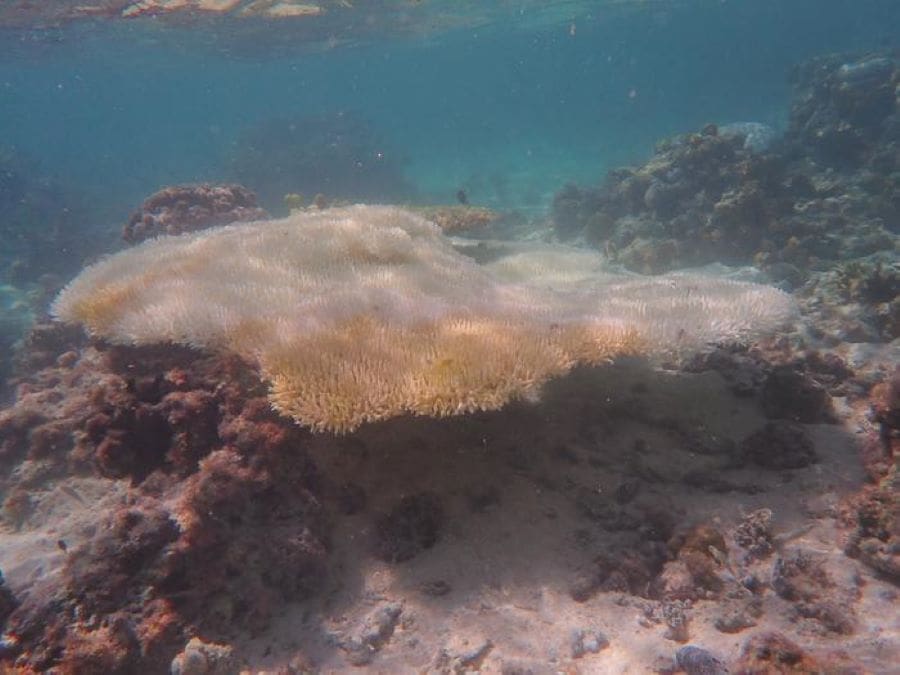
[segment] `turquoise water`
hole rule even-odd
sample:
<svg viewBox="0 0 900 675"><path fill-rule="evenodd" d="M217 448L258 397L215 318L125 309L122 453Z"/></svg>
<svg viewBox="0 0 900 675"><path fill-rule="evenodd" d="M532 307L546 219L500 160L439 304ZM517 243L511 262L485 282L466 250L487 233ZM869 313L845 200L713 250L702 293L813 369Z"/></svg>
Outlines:
<svg viewBox="0 0 900 675"><path fill-rule="evenodd" d="M711 122L758 121L779 127L786 117L791 65L813 54L896 44L900 4L893 0L751 0L726 2L536 3L408 3L407 15L393 6L332 13L325 21L314 18L294 21L200 20L183 26L159 19L70 23L49 28L17 26L0 32L0 145L11 146L39 162L42 174L56 177L85 197L103 223L118 225L143 198L166 183L234 178L233 153L241 134L267 120L347 112L366 122L377 139L376 150L403 169L409 195L386 194L428 202L449 202L462 187L473 203L538 212L565 181L596 182L607 168L647 157L657 139Z"/></svg>

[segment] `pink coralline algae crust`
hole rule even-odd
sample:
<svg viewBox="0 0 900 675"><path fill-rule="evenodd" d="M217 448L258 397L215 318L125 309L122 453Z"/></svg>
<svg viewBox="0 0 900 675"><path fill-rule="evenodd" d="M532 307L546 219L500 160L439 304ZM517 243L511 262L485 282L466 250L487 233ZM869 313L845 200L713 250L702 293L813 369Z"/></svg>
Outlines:
<svg viewBox="0 0 900 675"><path fill-rule="evenodd" d="M258 206L255 194L243 186L235 184L226 185L199 184L166 187L147 198L140 207L130 218L123 230L123 238L131 244L162 235L176 235L234 222L259 220L268 218L267 212Z"/></svg>
<svg viewBox="0 0 900 675"><path fill-rule="evenodd" d="M258 379L241 362L178 349L126 349L87 345L19 382L15 404L0 413L0 487L7 496L3 514L14 524L30 516L29 488L71 475L125 478L133 485L98 521L90 537L68 549L60 580L47 591L27 597L10 614L4 630L17 641L1 658L29 672L54 668L61 672L163 672L190 636L200 634L213 641L231 639L236 631L257 633L284 602L308 596L324 569L326 537L318 473L303 451L305 432L271 412Z"/></svg>

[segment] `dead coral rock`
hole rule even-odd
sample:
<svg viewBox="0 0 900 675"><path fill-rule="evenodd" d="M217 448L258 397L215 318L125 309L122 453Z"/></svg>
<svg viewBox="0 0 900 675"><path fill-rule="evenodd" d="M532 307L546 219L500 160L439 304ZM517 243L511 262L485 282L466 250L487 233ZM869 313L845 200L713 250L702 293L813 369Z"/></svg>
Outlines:
<svg viewBox="0 0 900 675"><path fill-rule="evenodd" d="M78 673L127 673L139 668L138 661L140 654L140 647L130 620L124 616L115 616L105 624L93 629L79 627L70 631L60 663L59 672Z"/></svg>
<svg viewBox="0 0 900 675"><path fill-rule="evenodd" d="M823 385L831 393L842 390L842 385L854 377L854 372L840 356L832 352L823 352L816 350L811 350L804 355L801 361L803 368L815 377L816 381Z"/></svg>
<svg viewBox="0 0 900 675"><path fill-rule="evenodd" d="M894 541L889 543L870 538L862 541L857 545L859 558L865 563L885 578L896 584L900 584L900 546L896 543L897 537L896 532L893 537Z"/></svg>
<svg viewBox="0 0 900 675"><path fill-rule="evenodd" d="M897 451L900 446L900 367L896 367L889 380L874 386L871 395L872 420L878 424L878 433L872 433L862 447L863 460L873 484L866 486L842 505L842 520L853 529L845 547L847 555L859 559L882 576L896 584L900 582L900 472L896 461Z"/></svg>
<svg viewBox="0 0 900 675"><path fill-rule="evenodd" d="M802 426L786 421L769 422L761 429L744 439L739 447L743 455L754 463L765 468L778 470L803 468L819 460L813 443Z"/></svg>
<svg viewBox="0 0 900 675"><path fill-rule="evenodd" d="M773 534L771 528L772 510L763 508L754 511L744 516L740 524L734 529L734 542L746 551L748 560L766 558L773 550Z"/></svg>
<svg viewBox="0 0 900 675"><path fill-rule="evenodd" d="M97 447L95 456L100 474L110 478L122 478L131 476L139 483L153 470L161 465L170 441L170 437L162 417L154 411L143 407L125 413L125 419L115 420L128 425L128 430L111 428Z"/></svg>
<svg viewBox="0 0 900 675"><path fill-rule="evenodd" d="M693 645L688 645L679 649L676 653L676 666L687 675L727 675L728 671L723 662L707 650Z"/></svg>
<svg viewBox="0 0 900 675"><path fill-rule="evenodd" d="M494 646L491 640L482 638L471 640L462 637L454 636L447 645L440 649L433 663L433 671L428 672L450 673L457 675L473 672L480 672L485 659L492 650ZM521 671L516 670L512 672L530 673L539 672L543 675L544 670L534 671L526 667ZM502 673L507 673L507 663L504 659Z"/></svg>
<svg viewBox="0 0 900 675"><path fill-rule="evenodd" d="M573 659L579 659L588 654L595 654L609 647L610 641L602 631L594 630L589 630L577 629L572 632L570 647L571 655Z"/></svg>
<svg viewBox="0 0 900 675"><path fill-rule="evenodd" d="M832 653L826 658L818 658L808 653L798 645L778 632L766 632L752 637L745 643L741 656L730 672L739 675L762 675L779 674L802 675L862 675L863 670L853 664L847 656L841 653Z"/></svg>
<svg viewBox="0 0 900 675"><path fill-rule="evenodd" d="M859 236L861 251L844 253L841 263L820 271L811 272L809 282L798 291L798 300L815 335L831 344L869 342L889 342L900 336L900 266L893 264L887 254L879 255L879 251L890 251L896 247L892 235L885 233L886 239L877 234L877 226L874 221L860 227L869 231L868 236ZM865 217L861 215L857 219L865 224ZM848 238L846 248L851 245L852 239Z"/></svg>
<svg viewBox="0 0 900 675"><path fill-rule="evenodd" d="M670 539L669 548L676 554L676 560L666 563L658 578L654 582L656 593L665 600L694 600L705 597L714 597L722 591L724 584L720 574L723 561L727 558L727 549L723 534L710 525L702 524Z"/></svg>
<svg viewBox="0 0 900 675"><path fill-rule="evenodd" d="M324 548L318 502L304 486L306 464L293 448L289 464L279 465L270 457L243 458L232 449L217 450L201 462L197 473L179 484L177 477L157 474L132 491L119 510L100 523L92 539L69 553L63 576L64 584L56 596L22 605L10 616L10 629L23 639L32 665L38 669L73 664L74 672L96 672L95 663L112 672L163 672L189 633L201 632L215 639L226 639L237 631L256 632L266 625L271 614L286 601L308 596L323 570ZM83 626L73 617L94 617L104 625L119 615L127 617L127 637L116 641L99 635L94 625ZM153 495L166 495L165 504Z"/></svg>
<svg viewBox="0 0 900 675"><path fill-rule="evenodd" d="M181 612L200 623L213 638L229 637L238 625L254 632L264 626L275 609L287 600L302 599L311 593L322 571L325 550L320 504L307 487L311 468L296 448L282 448L294 456L285 458L243 457L231 448L215 451L201 462L199 472L188 479L174 514L181 528L181 536L174 549L167 586L184 593L176 602Z"/></svg>
<svg viewBox="0 0 900 675"><path fill-rule="evenodd" d="M115 612L132 587L142 587L152 582L158 573L154 568L158 556L164 548L178 538L178 527L161 504L148 500L140 506L125 507L100 525L95 536L69 555L64 573L69 595L77 598L80 606L90 614L106 614Z"/></svg>
<svg viewBox="0 0 900 675"><path fill-rule="evenodd" d="M228 372L222 363L210 363L209 356L183 349L137 349L116 347L108 353L109 368L119 377L98 392L97 403L101 411L85 422L88 439L97 443L93 458L101 475L114 478L130 478L138 484L156 469L186 475L195 470L199 459L221 444L217 429L221 416L220 406L228 390L218 390L219 379Z"/></svg>
<svg viewBox="0 0 900 675"><path fill-rule="evenodd" d="M714 370L723 377L733 392L739 396L750 396L759 391L766 378L766 365L755 353L740 350L719 347L712 350L700 353L691 358L684 369L690 372L704 372L708 370Z"/></svg>
<svg viewBox="0 0 900 675"><path fill-rule="evenodd" d="M169 672L173 675L233 675L240 670L238 661L233 655L233 648L229 645L223 645L206 642L194 636L183 649L173 660Z"/></svg>
<svg viewBox="0 0 900 675"><path fill-rule="evenodd" d="M25 404L0 411L0 467L11 467L30 453L32 433L47 421L45 414L38 406Z"/></svg>
<svg viewBox="0 0 900 675"><path fill-rule="evenodd" d="M17 640L22 665L41 671L58 668L62 672L164 672L189 635L200 633L214 640L228 639L235 631L257 632L284 601L306 597L313 589L323 567L326 539L321 505L313 491L318 488L318 473L303 452L304 431L278 417L268 406L258 379L244 366L229 359L211 361L199 353L167 348L144 350L85 348L74 366L63 372L54 364L21 383L16 405L0 414L9 459L16 462L33 452L45 457L39 464L57 471L118 472L135 480L126 498L107 515L101 515L85 543L69 549L59 583L49 580L47 590L24 596L7 621ZM28 473L0 474L0 486L8 488L5 516L27 517ZM141 447L141 436L152 438L154 446L143 455L128 455ZM55 449L56 440L68 434L76 445Z"/></svg>
<svg viewBox="0 0 900 675"><path fill-rule="evenodd" d="M666 563L662 571L655 581L659 596L670 600L683 599L695 599L700 595L686 562L675 560Z"/></svg>
<svg viewBox="0 0 900 675"><path fill-rule="evenodd" d="M773 588L780 597L790 601L812 601L826 594L827 590L834 586L824 567L824 561L821 557L804 550L797 550L792 552L789 556L777 559L774 567L772 581Z"/></svg>
<svg viewBox="0 0 900 675"><path fill-rule="evenodd" d="M843 589L836 589L836 585L825 568L824 560L813 553L799 549L775 561L772 579L772 587L780 597L793 603L795 612L799 617L817 620L820 625L829 631L840 634L851 634L855 627L855 617L851 603Z"/></svg>
<svg viewBox="0 0 900 675"><path fill-rule="evenodd" d="M38 370L56 365L62 367L73 366L72 360L57 362L63 355L79 349L87 343L87 337L81 328L48 321L39 321L28 331L14 356L14 373L20 378L26 378Z"/></svg>
<svg viewBox="0 0 900 675"><path fill-rule="evenodd" d="M130 243L137 243L146 239L162 235L176 235L234 222L261 220L268 217L268 213L258 206L255 194L243 186L235 184L225 185L199 184L167 187L153 194L144 201L140 209L132 215L123 231L123 238Z"/></svg>
<svg viewBox="0 0 900 675"><path fill-rule="evenodd" d="M443 510L436 494L426 492L404 497L391 512L382 516L377 520L375 540L373 544L374 554L379 558L388 562L401 562L411 559L423 550L430 548L437 542L443 523Z"/></svg>
<svg viewBox="0 0 900 675"><path fill-rule="evenodd" d="M402 604L398 602L391 602L380 606L367 616L359 627L340 641L340 646L344 651L350 664L357 667L369 664L377 653L390 639L400 619L402 611Z"/></svg>
<svg viewBox="0 0 900 675"><path fill-rule="evenodd" d="M886 457L894 457L900 449L900 366L896 366L888 380L873 387L871 394L871 401L873 420L879 425L880 433L880 438Z"/></svg>
<svg viewBox="0 0 900 675"><path fill-rule="evenodd" d="M737 633L742 631L757 624L757 620L762 614L762 608L761 603L758 599L754 599L748 602L739 602L726 606L713 622L716 629L724 633Z"/></svg>
<svg viewBox="0 0 900 675"><path fill-rule="evenodd" d="M79 342L69 343L68 332L40 331L46 339L36 350L73 355L62 364L55 358L44 358L49 365L19 378L14 404L0 413L0 465L12 465L24 458L30 459L26 474L16 473L19 488L64 473L96 473L109 478L130 478L136 485L156 470L184 475L194 471L200 458L221 444L216 431L226 405L238 401L259 382L246 367L235 369L231 359L220 359L188 349L172 347L143 348L111 347L100 343L78 347Z"/></svg>
<svg viewBox="0 0 900 675"><path fill-rule="evenodd" d="M27 457L32 460L40 460L58 454L65 454L73 447L74 441L71 428L63 421L53 421L35 426L29 434L29 445Z"/></svg>
<svg viewBox="0 0 900 675"><path fill-rule="evenodd" d="M665 555L662 545L658 546L651 545L645 548L625 549L616 554L600 554L595 560L595 572L599 580L598 588L607 592L618 591L646 597L649 593L651 582L661 571Z"/></svg>
<svg viewBox="0 0 900 675"><path fill-rule="evenodd" d="M419 214L438 225L446 233L454 233L483 228L500 219L500 214L487 208L467 205L446 205L440 206L411 207L412 211Z"/></svg>
<svg viewBox="0 0 900 675"><path fill-rule="evenodd" d="M166 462L178 475L187 475L195 470L200 459L220 443L218 432L218 424L221 418L220 407L220 397L214 393L203 390L175 391L164 396L158 407L170 432L169 445L165 455Z"/></svg>
<svg viewBox="0 0 900 675"><path fill-rule="evenodd" d="M629 246L617 254L616 259L629 269L647 275L659 274L676 268L681 258L683 247L677 240L669 238L661 239L653 239L637 238Z"/></svg>
<svg viewBox="0 0 900 675"><path fill-rule="evenodd" d="M663 637L676 642L683 643L689 641L689 629L691 602L677 600L648 603L644 608L644 616L641 620L641 624L647 627L664 623L667 627Z"/></svg>
<svg viewBox="0 0 900 675"><path fill-rule="evenodd" d="M826 389L806 374L797 371L794 366L787 365L774 368L763 385L761 394L763 409L769 419L784 419L806 424L836 421L831 399Z"/></svg>
<svg viewBox="0 0 900 675"><path fill-rule="evenodd" d="M603 578L594 568L587 570L582 570L569 585L569 596L576 602L580 603L585 602L595 595L603 582Z"/></svg>
<svg viewBox="0 0 900 675"><path fill-rule="evenodd" d="M846 555L859 559L882 576L896 584L900 582L900 495L900 473L893 468L875 486L867 486L846 505L844 518L855 528L845 548Z"/></svg>

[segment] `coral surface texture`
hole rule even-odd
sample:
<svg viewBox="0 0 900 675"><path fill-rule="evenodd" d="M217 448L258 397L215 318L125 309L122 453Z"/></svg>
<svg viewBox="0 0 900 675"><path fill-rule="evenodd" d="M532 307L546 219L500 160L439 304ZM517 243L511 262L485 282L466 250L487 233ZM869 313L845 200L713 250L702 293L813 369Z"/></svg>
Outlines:
<svg viewBox="0 0 900 675"><path fill-rule="evenodd" d="M406 413L441 416L502 407L510 399L533 398L547 379L565 373L578 363L597 364L619 355L673 356L714 342L744 340L776 327L792 314L790 297L775 288L681 273L651 278L603 273L600 257L555 246L521 250L489 266L481 266L456 250L433 223L395 207L355 206L316 212L297 213L284 220L239 224L183 236L159 238L108 258L87 269L61 292L52 309L58 319L84 324L93 335L130 345L174 343L193 347L230 350L257 366L271 385L270 399L277 409L313 429L346 432L362 424Z"/></svg>

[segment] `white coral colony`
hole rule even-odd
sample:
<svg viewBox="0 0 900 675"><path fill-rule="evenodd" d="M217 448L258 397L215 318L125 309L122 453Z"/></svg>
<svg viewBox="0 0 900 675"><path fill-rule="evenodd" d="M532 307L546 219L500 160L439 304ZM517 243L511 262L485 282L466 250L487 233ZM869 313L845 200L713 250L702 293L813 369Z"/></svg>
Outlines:
<svg viewBox="0 0 900 675"><path fill-rule="evenodd" d="M292 215L286 219L232 225L185 235L157 238L89 266L60 293L51 310L62 321L83 324L90 333L120 344L143 345L168 342L208 349L233 351L257 366L269 384L273 407L317 431L348 432L365 423L407 413L442 416L501 407L511 399L535 397L543 383L580 363L597 364L619 355L667 356L697 349L713 342L746 340L775 328L793 313L790 298L776 289L728 280L675 274L650 278L604 273L601 259L590 252L562 247L512 247L513 254L484 266L458 251L434 224L401 208L360 205Z"/></svg>

